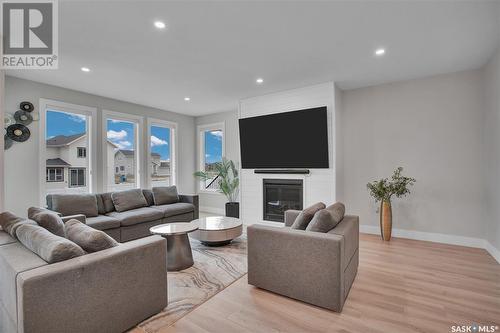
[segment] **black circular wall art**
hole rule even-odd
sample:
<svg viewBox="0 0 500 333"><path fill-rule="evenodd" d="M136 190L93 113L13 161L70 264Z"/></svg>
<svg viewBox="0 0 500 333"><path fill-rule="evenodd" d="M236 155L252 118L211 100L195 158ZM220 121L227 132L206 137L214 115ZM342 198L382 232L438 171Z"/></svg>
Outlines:
<svg viewBox="0 0 500 333"><path fill-rule="evenodd" d="M25 126L21 124L15 124L8 127L7 128L7 136L11 139L17 142L23 142L29 139L30 135L30 133L29 129Z"/></svg>
<svg viewBox="0 0 500 333"><path fill-rule="evenodd" d="M14 117L17 123L27 126L28 125L33 121L33 119L32 115L28 112L21 110L15 112Z"/></svg>
<svg viewBox="0 0 500 333"><path fill-rule="evenodd" d="M34 107L32 103L27 101L24 101L20 103L20 109L24 111L31 112L34 110Z"/></svg>

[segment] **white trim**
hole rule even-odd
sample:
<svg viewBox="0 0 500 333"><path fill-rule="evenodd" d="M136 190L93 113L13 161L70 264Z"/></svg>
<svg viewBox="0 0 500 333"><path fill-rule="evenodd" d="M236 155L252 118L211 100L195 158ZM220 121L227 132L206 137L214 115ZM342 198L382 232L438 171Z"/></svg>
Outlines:
<svg viewBox="0 0 500 333"><path fill-rule="evenodd" d="M178 150L177 138L178 132L178 124L175 122L153 118L147 117L146 142L147 161L146 184L148 188L152 188L152 183L150 175L149 167L151 164L151 126L161 127L170 129L170 148L170 163L171 181L171 185L177 185L177 181L178 177L177 173L179 169L178 168L178 160L177 156Z"/></svg>
<svg viewBox="0 0 500 333"><path fill-rule="evenodd" d="M102 187L104 192L108 192L108 184L107 173L108 169L107 162L107 119L110 118L116 120L127 122L131 122L135 124L134 147L136 151L136 172L136 188L141 188L142 185L146 183L146 178L143 169L147 167L143 158L143 153L145 149L145 144L143 134L144 133L143 129L144 117L132 114L124 113L102 109L102 139L103 175L103 182Z"/></svg>
<svg viewBox="0 0 500 333"><path fill-rule="evenodd" d="M4 177L5 179L4 171L5 159L4 142L4 138L3 134L0 138L0 211L4 212L5 202L5 188ZM4 129L5 104L6 106L5 97L5 71L1 69L0 74L0 127Z"/></svg>
<svg viewBox="0 0 500 333"><path fill-rule="evenodd" d="M222 156L225 157L225 140L226 134L225 125L225 121L220 122L207 124L201 124L197 126L197 143L198 161L197 166L198 164L198 170L204 170L205 153L204 146L204 135L201 135L201 131L202 132L213 130L222 130ZM197 180L197 185L196 187L197 193L215 194L219 194L219 191L213 190L207 190L202 187L203 182Z"/></svg>
<svg viewBox="0 0 500 333"><path fill-rule="evenodd" d="M200 206L199 209L200 212L205 212L213 214L218 214L224 216L225 214L225 210L220 208L208 207L204 207Z"/></svg>
<svg viewBox="0 0 500 333"><path fill-rule="evenodd" d="M39 170L39 203L43 208L46 204L45 196L46 186L46 113L47 109L52 109L55 111L60 111L83 115L88 117L86 125L87 148L90 148L90 155L87 151L88 163L88 188L90 193L98 192L97 185L97 108L74 104L48 99L40 98L39 101L39 148L38 152Z"/></svg>
<svg viewBox="0 0 500 333"><path fill-rule="evenodd" d="M485 244L484 249L490 253L495 260L499 263L500 263L500 250L494 247L489 241L485 240L484 239Z"/></svg>
<svg viewBox="0 0 500 333"><path fill-rule="evenodd" d="M489 252L498 263L500 263L500 251L485 239L470 237L437 233L400 229L392 229L392 236L397 237L425 241L470 247L481 248ZM380 226L364 225L360 225L360 232L370 234L380 235Z"/></svg>

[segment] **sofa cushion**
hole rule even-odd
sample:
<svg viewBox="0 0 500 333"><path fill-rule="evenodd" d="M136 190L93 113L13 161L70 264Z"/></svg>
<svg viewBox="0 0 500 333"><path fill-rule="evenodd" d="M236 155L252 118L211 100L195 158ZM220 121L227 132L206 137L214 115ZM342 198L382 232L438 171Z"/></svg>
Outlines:
<svg viewBox="0 0 500 333"><path fill-rule="evenodd" d="M176 186L169 186L167 187L153 187L152 191L153 193L154 203L155 205L159 205L170 204L179 202L179 198Z"/></svg>
<svg viewBox="0 0 500 333"><path fill-rule="evenodd" d="M4 307L10 318L17 322L17 283L16 279L19 273L39 267L47 265L47 263L34 253L18 242L0 246L0 301ZM12 332L10 331L2 331L2 325L0 322L0 332Z"/></svg>
<svg viewBox="0 0 500 333"><path fill-rule="evenodd" d="M95 194L97 206L98 208L98 214L104 214L106 213L106 209L105 208L103 199L101 194Z"/></svg>
<svg viewBox="0 0 500 333"><path fill-rule="evenodd" d="M105 215L99 215L99 216L86 219L86 224L91 227L98 230L106 230L110 229L119 228L120 226L120 221L112 217Z"/></svg>
<svg viewBox="0 0 500 333"><path fill-rule="evenodd" d="M30 207L28 210L28 218L35 221L39 225L56 235L62 237L66 237L64 223L61 217L56 213L52 211L43 208L35 207Z"/></svg>
<svg viewBox="0 0 500 333"><path fill-rule="evenodd" d="M112 192L106 192L108 193L104 193L100 194L103 204L104 207L103 208L104 213L101 214L104 214L111 212L116 210L115 209L112 199Z"/></svg>
<svg viewBox="0 0 500 333"><path fill-rule="evenodd" d="M326 206L323 202L318 202L307 208L301 211L291 226L291 229L305 230L306 228L313 218L316 212L320 210L325 208Z"/></svg>
<svg viewBox="0 0 500 333"><path fill-rule="evenodd" d="M119 245L115 240L102 231L93 228L75 219L72 219L65 223L67 238L75 243L81 247L84 251L89 252L95 252L103 250L114 247Z"/></svg>
<svg viewBox="0 0 500 333"><path fill-rule="evenodd" d="M120 221L121 227L126 226L138 224L143 222L147 222L157 220L163 218L163 213L159 210L147 207L143 207L123 212L112 212L107 214L107 216L110 216Z"/></svg>
<svg viewBox="0 0 500 333"><path fill-rule="evenodd" d="M144 196L146 199L148 206L150 206L154 205L154 199L152 190L147 189L143 189L142 191Z"/></svg>
<svg viewBox="0 0 500 333"><path fill-rule="evenodd" d="M24 224L17 228L16 234L20 242L26 247L32 251L48 263L53 263L62 261L84 255L85 253L81 247L69 240L55 235L42 227L37 225Z"/></svg>
<svg viewBox="0 0 500 333"><path fill-rule="evenodd" d="M36 225L36 222L25 218L19 217L9 212L2 212L4 213L0 213L0 227L11 236L16 239L17 239L16 232L17 228L24 224L29 224Z"/></svg>
<svg viewBox="0 0 500 333"><path fill-rule="evenodd" d="M50 209L60 213L64 216L74 215L78 214L82 214L88 217L94 217L98 215L98 209L96 197L94 194L51 194L51 201L52 205Z"/></svg>
<svg viewBox="0 0 500 333"><path fill-rule="evenodd" d="M147 202L143 194L141 189L133 189L117 192L112 193L111 196L116 212L123 212L138 208L145 207L147 206Z"/></svg>
<svg viewBox="0 0 500 333"><path fill-rule="evenodd" d="M161 211L163 213L163 217L169 217L186 213L193 212L194 212L195 208L196 207L192 204L188 203L175 203L171 204L168 204L156 206L152 206L151 208Z"/></svg>
<svg viewBox="0 0 500 333"><path fill-rule="evenodd" d="M306 229L306 231L310 231L321 232L325 233L331 230L336 227L339 222L343 219L345 211L345 207L343 203L338 202L331 205L326 208L321 210L316 213Z"/></svg>
<svg viewBox="0 0 500 333"><path fill-rule="evenodd" d="M6 232L2 230L0 230L0 246L9 244L17 242L17 240L11 236L11 235Z"/></svg>

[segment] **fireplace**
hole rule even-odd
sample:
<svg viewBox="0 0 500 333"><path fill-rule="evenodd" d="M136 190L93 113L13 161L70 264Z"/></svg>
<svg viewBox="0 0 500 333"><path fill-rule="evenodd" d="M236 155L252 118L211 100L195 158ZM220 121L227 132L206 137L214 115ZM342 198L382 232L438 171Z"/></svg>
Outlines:
<svg viewBox="0 0 500 333"><path fill-rule="evenodd" d="M303 180L291 179L263 179L263 219L269 221L284 222L284 212L289 209L302 210L303 208Z"/></svg>

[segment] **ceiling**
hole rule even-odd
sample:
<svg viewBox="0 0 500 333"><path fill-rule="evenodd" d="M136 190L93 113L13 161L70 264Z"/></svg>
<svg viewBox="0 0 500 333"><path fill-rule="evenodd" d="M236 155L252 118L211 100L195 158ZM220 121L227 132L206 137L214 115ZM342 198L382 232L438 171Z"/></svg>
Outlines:
<svg viewBox="0 0 500 333"><path fill-rule="evenodd" d="M480 67L487 61L498 45L500 26L500 1L366 1L285 2L245 1L220 2L200 1L165 2L153 1L59 1L59 70L31 70L7 71L10 75L189 115L200 115L237 109L239 99L334 80L343 89L348 89ZM167 29L159 30L153 24L156 19L167 23ZM387 53L382 57L374 57L374 50L383 46ZM261 76L265 82L258 86L254 80ZM92 70L86 74L79 69L84 65ZM191 98L190 102L183 101L186 96Z"/></svg>

